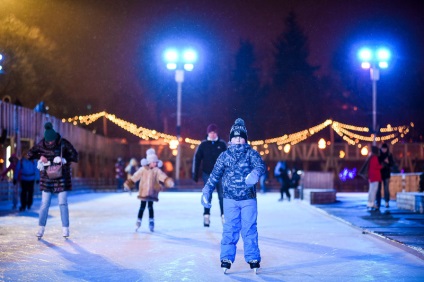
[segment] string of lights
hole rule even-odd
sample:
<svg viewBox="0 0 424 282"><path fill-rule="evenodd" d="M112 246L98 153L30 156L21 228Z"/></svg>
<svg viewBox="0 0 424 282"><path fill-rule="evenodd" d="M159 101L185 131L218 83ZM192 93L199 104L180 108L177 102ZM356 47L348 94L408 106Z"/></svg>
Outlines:
<svg viewBox="0 0 424 282"><path fill-rule="evenodd" d="M331 125L332 130L338 134L344 141L351 145L357 145L362 148L361 142L373 142L373 134L367 135L362 135L352 131L361 132L370 132L369 128L350 125L328 119L325 121L308 129L290 134L286 134L278 137L262 140L251 141L250 143L256 150L260 145L267 153L268 144L276 144L279 150L289 151L290 147L303 141ZM143 127L116 117L116 116L104 111L84 116L77 116L70 118L62 119L62 122L68 122L75 125L82 124L88 125L103 117L125 130L138 137L145 140L154 139L154 140L163 139L164 142L169 143L182 142L184 139L177 140L176 136L171 135L159 132L155 130ZM415 125L411 122L409 126L400 126L392 127L389 123L386 127L379 129L380 133L392 133L382 136L377 136L376 141L388 141L392 144L399 142L399 135L402 139L409 131L409 128ZM193 149L202 142L201 141L185 137L184 142L188 144Z"/></svg>

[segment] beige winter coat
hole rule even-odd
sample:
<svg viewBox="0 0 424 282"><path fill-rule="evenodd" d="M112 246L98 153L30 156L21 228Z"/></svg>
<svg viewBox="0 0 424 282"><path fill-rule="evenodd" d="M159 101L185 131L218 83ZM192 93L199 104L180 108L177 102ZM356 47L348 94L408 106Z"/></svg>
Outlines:
<svg viewBox="0 0 424 282"><path fill-rule="evenodd" d="M134 175L130 178L128 182L132 182L135 183L140 180L139 189L139 193L138 198L144 201L158 201L158 195L162 187L161 182L166 186L164 187L170 188L174 186L173 180L166 175L161 169L157 168L142 167L134 173ZM128 183L128 186L131 186L131 183Z"/></svg>

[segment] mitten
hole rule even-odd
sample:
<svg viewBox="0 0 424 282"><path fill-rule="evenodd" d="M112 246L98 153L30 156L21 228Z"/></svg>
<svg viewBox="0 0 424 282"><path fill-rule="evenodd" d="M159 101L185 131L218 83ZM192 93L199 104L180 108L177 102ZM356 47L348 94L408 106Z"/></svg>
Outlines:
<svg viewBox="0 0 424 282"><path fill-rule="evenodd" d="M164 183L165 187L170 188L174 187L174 182L172 178L169 177L165 179Z"/></svg>
<svg viewBox="0 0 424 282"><path fill-rule="evenodd" d="M209 208L209 209L211 208L211 204L208 199L209 199L209 194L207 193L203 193L201 199L201 203L205 208Z"/></svg>
<svg viewBox="0 0 424 282"><path fill-rule="evenodd" d="M259 179L259 177L257 173L255 172L257 171L253 171L247 175L245 179L245 183L248 185L253 185L257 183Z"/></svg>

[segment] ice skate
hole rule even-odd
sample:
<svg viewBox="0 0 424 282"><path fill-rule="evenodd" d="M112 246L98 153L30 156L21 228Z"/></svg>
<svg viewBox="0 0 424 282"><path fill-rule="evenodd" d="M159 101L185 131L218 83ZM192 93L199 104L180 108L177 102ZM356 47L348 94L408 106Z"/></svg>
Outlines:
<svg viewBox="0 0 424 282"><path fill-rule="evenodd" d="M222 261L221 259L221 267L223 270L225 275L226 272L227 274L227 272L231 267L232 262L231 261L227 259L223 259Z"/></svg>
<svg viewBox="0 0 424 282"><path fill-rule="evenodd" d="M209 227L210 225L210 216L209 214L205 214L204 217L204 227Z"/></svg>
<svg viewBox="0 0 424 282"><path fill-rule="evenodd" d="M154 221L155 220L151 219L149 221L149 228L151 232L154 232Z"/></svg>
<svg viewBox="0 0 424 282"><path fill-rule="evenodd" d="M139 227L140 229L141 223L141 219L138 219L136 223L136 227L135 232L138 232Z"/></svg>
<svg viewBox="0 0 424 282"><path fill-rule="evenodd" d="M69 231L69 227L62 227L62 234L64 238L68 238L70 235Z"/></svg>
<svg viewBox="0 0 424 282"><path fill-rule="evenodd" d="M254 273L257 274L257 272L260 267L259 261L257 260L251 260L250 262L249 260L250 268L253 269Z"/></svg>
<svg viewBox="0 0 424 282"><path fill-rule="evenodd" d="M36 236L39 238L37 239L41 239L42 238L44 234L45 228L44 226L40 226L38 232L37 231Z"/></svg>

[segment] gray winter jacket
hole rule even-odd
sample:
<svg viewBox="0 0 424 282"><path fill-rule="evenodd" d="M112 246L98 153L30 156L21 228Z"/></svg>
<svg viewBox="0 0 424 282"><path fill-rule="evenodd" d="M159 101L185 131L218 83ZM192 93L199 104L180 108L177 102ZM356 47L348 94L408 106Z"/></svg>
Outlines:
<svg viewBox="0 0 424 282"><path fill-rule="evenodd" d="M224 198L231 199L238 201L256 198L256 189L254 185L248 185L245 183L245 179L248 174L252 172L256 174L259 178L265 171L266 167L258 152L254 150L248 144L230 145L226 151L220 154L212 172L203 190L203 193L212 193L216 185L222 177L223 195Z"/></svg>

